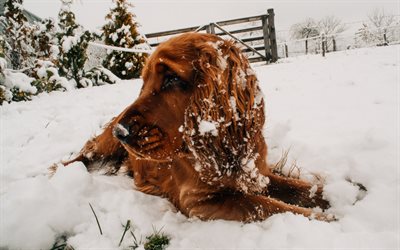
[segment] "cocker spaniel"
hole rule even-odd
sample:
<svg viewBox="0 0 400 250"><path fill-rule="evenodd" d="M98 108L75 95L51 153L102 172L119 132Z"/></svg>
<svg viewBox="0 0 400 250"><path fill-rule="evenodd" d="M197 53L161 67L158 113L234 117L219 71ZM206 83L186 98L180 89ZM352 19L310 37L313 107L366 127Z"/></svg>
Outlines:
<svg viewBox="0 0 400 250"><path fill-rule="evenodd" d="M88 141L77 157L66 165L74 161L81 161L90 169L94 166L112 165L117 169L123 165L131 171L137 189L145 193L165 197L171 201L182 213L189 217L197 217L203 220L221 219L247 222L262 220L276 213L291 212L313 218L329 220L322 212L313 212L312 207L326 208L330 204L322 198L322 188L314 186L304 181L275 174L267 164L267 147L262 132L265 120L263 95L259 87L256 76L247 59L233 42L224 40L213 34L187 33L168 40L158 46L156 50L149 58L142 73L143 85L138 99L109 123L100 135Z"/></svg>

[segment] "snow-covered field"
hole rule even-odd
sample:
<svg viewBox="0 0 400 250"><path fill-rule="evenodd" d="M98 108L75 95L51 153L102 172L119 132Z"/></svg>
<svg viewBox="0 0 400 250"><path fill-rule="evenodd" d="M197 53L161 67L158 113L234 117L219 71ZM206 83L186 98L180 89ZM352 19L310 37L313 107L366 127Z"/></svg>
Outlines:
<svg viewBox="0 0 400 250"><path fill-rule="evenodd" d="M89 174L81 163L59 169L52 179L48 179L48 167L77 153L88 139L101 131L101 127L137 97L141 84L140 80L123 82L113 85L40 95L30 102L1 105L1 128L0 249L50 249L59 235L68 236L68 243L76 249L117 249L127 220L132 220L134 235L144 238L153 232L153 226L171 237L170 249L370 249L395 249L400 247L399 234L399 122L400 46L385 47L355 50L328 54L326 58L318 56L306 56L282 61L278 64L255 67L266 98L267 120L265 130L271 162L280 158L282 151L290 148L289 163L294 161L301 167L303 179L309 177L308 173L318 173L325 177L325 195L332 205L330 211L340 219L330 223L309 220L301 216L288 213L274 216L262 222L246 224L224 221L203 222L196 219L189 219L178 212L167 200L135 191L132 180L125 176L104 176L97 174ZM347 179L362 183L368 190L364 197ZM133 244L133 237L127 233L120 248L127 248ZM94 207L104 234L99 234L98 226L88 203Z"/></svg>

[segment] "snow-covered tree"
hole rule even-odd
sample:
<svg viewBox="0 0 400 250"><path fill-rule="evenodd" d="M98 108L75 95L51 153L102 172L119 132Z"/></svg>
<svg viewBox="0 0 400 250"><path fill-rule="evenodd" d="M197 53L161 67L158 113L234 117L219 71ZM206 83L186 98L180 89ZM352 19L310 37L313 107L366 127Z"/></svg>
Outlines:
<svg viewBox="0 0 400 250"><path fill-rule="evenodd" d="M395 39L395 29L393 29L393 26L397 25L396 20L394 15L385 13L383 9L376 8L368 14L369 22L363 22L361 27L356 34L355 39L357 46L374 45L388 45L391 40Z"/></svg>
<svg viewBox="0 0 400 250"><path fill-rule="evenodd" d="M61 0L62 6L58 16L59 16L59 20L58 24L60 29L57 35L59 47L59 55L58 64L60 75L74 80L78 88L87 86L86 82L84 78L84 66L87 59L87 55L86 51L90 41L94 39L94 35L90 32L78 24L75 19L75 15L71 10L72 0Z"/></svg>
<svg viewBox="0 0 400 250"><path fill-rule="evenodd" d="M110 45L118 47L129 48L136 46L145 45L146 41L143 36L140 35L137 29L138 25L135 19L135 15L129 10L134 6L126 0L113 0L116 6L110 10L110 12L106 17L107 22L103 27L104 36L106 45ZM139 77L145 61L146 56L141 53L134 53L111 50L103 62L103 66L112 71L114 74L123 79L127 79Z"/></svg>
<svg viewBox="0 0 400 250"><path fill-rule="evenodd" d="M375 8L368 16L368 18L371 24L372 29L370 29L370 31L373 35L379 44L382 44L387 45L389 42L390 29L389 27L395 23L395 19L393 14L388 14L382 9Z"/></svg>
<svg viewBox="0 0 400 250"><path fill-rule="evenodd" d="M75 35L77 29L81 28L79 24L77 24L76 20L75 15L71 10L71 5L73 1L71 0L60 0L62 5L60 11L58 15L59 20L58 24L61 30L65 36L71 36Z"/></svg>
<svg viewBox="0 0 400 250"><path fill-rule="evenodd" d="M360 47L366 44L368 45L371 44L375 43L375 42L377 38L371 30L370 25L369 25L366 23L362 23L362 27L357 30L355 37L355 45L356 47Z"/></svg>
<svg viewBox="0 0 400 250"><path fill-rule="evenodd" d="M23 0L6 0L4 6L4 20L6 24L6 40L9 45L9 49L7 53L13 69L19 69L31 66L33 63L31 56L34 52L31 43L31 27L23 13Z"/></svg>
<svg viewBox="0 0 400 250"><path fill-rule="evenodd" d="M8 101L11 99L9 91L7 93L7 90L5 86L5 76L4 72L7 65L7 62L5 58L5 42L2 35L0 35L0 106L4 101Z"/></svg>
<svg viewBox="0 0 400 250"><path fill-rule="evenodd" d="M4 36L5 41L2 41L2 51L4 51L0 57L0 104L4 102L30 100L31 96L37 93L37 89L31 85L33 79L21 72L14 72L8 69L7 61L3 56L7 58L10 63L11 68L15 70L28 69L33 65L34 57L34 52L31 39L32 29L23 13L22 0L6 0L4 6L4 15L3 20L6 24L5 29L6 36Z"/></svg>
<svg viewBox="0 0 400 250"><path fill-rule="evenodd" d="M3 58L5 61L4 57L5 59L5 42L4 38L0 33L0 58ZM0 66L2 65L1 63Z"/></svg>
<svg viewBox="0 0 400 250"><path fill-rule="evenodd" d="M342 23L342 21L334 16L327 16L323 18L318 22L318 28L320 32L320 33L324 33L328 36L334 34L340 33L345 31L346 30L346 26Z"/></svg>
<svg viewBox="0 0 400 250"><path fill-rule="evenodd" d="M34 23L32 37L33 35L32 44L33 48L35 49L36 57L45 60L56 61L59 51L57 44L57 39L56 35L57 31L56 24L54 20L50 18Z"/></svg>
<svg viewBox="0 0 400 250"><path fill-rule="evenodd" d="M298 23L295 24L291 26L290 31L292 38L297 39L305 39L305 52L307 55L308 51L308 39L319 35L319 30L316 22L311 18L308 18L302 22Z"/></svg>
<svg viewBox="0 0 400 250"><path fill-rule="evenodd" d="M335 37L336 37L338 33L340 33L344 32L347 28L342 22L342 21L334 16L327 16L323 18L318 22L318 29L320 34L325 34L327 41L325 44L326 48L325 47L326 51L330 51L329 50L330 45L332 45L332 50L336 52L336 42Z"/></svg>

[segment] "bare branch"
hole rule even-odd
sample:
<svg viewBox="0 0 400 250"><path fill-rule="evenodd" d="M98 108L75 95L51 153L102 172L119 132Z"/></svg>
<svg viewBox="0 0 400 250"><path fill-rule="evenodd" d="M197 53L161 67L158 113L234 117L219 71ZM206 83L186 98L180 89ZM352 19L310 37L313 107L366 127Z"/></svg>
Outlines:
<svg viewBox="0 0 400 250"><path fill-rule="evenodd" d="M323 33L328 36L332 34L340 33L345 31L347 29L346 25L342 23L342 21L334 16L327 16L325 17L319 21L318 26L320 34L321 33Z"/></svg>
<svg viewBox="0 0 400 250"><path fill-rule="evenodd" d="M308 18L302 22L292 25L290 29L291 37L296 39L300 39L312 37L320 35L319 34L317 24L312 18Z"/></svg>
<svg viewBox="0 0 400 250"><path fill-rule="evenodd" d="M385 28L391 25L395 22L395 19L393 14L385 14L385 13L384 9L380 8L376 8L368 14L368 18L371 23L372 23L374 27L379 28Z"/></svg>

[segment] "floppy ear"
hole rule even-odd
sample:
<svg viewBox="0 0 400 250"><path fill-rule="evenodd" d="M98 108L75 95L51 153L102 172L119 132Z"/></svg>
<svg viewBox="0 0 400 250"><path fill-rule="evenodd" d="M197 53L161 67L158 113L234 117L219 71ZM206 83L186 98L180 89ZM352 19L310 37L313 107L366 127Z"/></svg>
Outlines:
<svg viewBox="0 0 400 250"><path fill-rule="evenodd" d="M265 118L264 113L264 106L262 94L258 86L258 81L247 60L241 52L231 41L222 41L203 43L199 49L199 60L192 62L196 72L195 82L197 86L190 105L187 109L185 114L184 139L189 149L193 154L196 160L196 168L205 182L212 182L216 180L220 181L225 177L237 177L245 175L246 179L251 175L258 179L258 171L254 165L254 161L258 156L258 151L256 138L261 136Z"/></svg>

